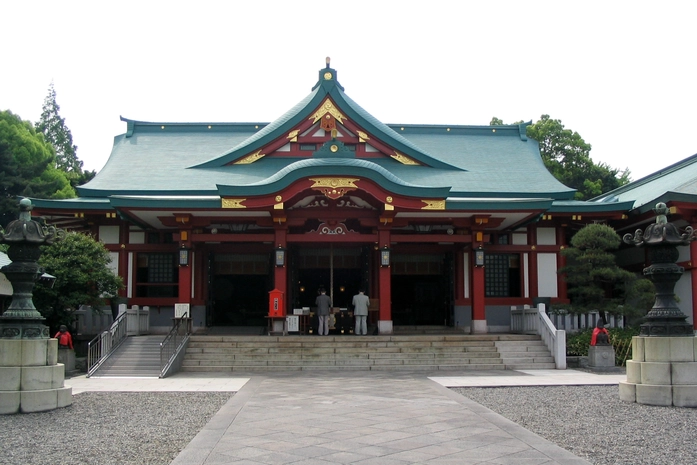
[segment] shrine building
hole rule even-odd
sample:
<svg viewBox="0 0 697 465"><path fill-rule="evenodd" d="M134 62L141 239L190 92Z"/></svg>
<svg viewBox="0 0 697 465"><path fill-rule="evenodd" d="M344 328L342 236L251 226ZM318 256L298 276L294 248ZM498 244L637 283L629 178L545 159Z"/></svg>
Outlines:
<svg viewBox="0 0 697 465"><path fill-rule="evenodd" d="M510 307L542 301L568 303L566 284L556 271L565 264L560 252L578 229L591 222L609 223L622 235L652 220L651 202L663 194L639 193L648 185L633 183L592 202L574 201L574 190L560 183L545 169L537 142L526 137L526 124L493 126L384 124L348 96L328 60L309 95L272 123L192 123L146 122L122 118L127 131L115 137L110 159L92 181L78 188L79 198L64 200L33 200L36 213L58 227L91 233L106 246L112 257L113 270L123 277L128 304L151 307L151 328L170 328L175 303L189 304L195 330L213 326L264 326L269 310L269 291L280 291L282 311L291 315L296 308L313 307L319 288L325 288L335 307L350 308L352 296L363 288L371 301L369 321L382 334L391 334L395 326L454 326L471 333L506 332L510 327ZM692 192L668 198L668 204L690 222L697 203ZM627 248L625 265L641 270L643 252ZM692 283L691 247L685 247L686 282ZM692 284L684 288L685 313L692 314ZM654 187L666 177L660 173L652 182Z"/></svg>

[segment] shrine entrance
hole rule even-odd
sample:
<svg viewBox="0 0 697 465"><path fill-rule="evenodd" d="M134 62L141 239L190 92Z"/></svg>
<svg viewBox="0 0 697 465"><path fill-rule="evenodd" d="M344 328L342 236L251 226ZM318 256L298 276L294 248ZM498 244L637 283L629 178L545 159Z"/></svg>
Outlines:
<svg viewBox="0 0 697 465"><path fill-rule="evenodd" d="M331 244L323 247L299 247L292 250L291 257L291 284L290 288L292 308L313 307L320 288L324 289L331 299L334 307L349 308L353 297L359 289L367 284L368 274L366 254L367 250L362 247L342 246Z"/></svg>

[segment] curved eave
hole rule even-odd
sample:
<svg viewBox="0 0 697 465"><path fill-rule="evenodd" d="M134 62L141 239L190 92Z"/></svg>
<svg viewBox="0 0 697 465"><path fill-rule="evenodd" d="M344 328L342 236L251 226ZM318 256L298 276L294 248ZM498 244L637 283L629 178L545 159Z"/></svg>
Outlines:
<svg viewBox="0 0 697 465"><path fill-rule="evenodd" d="M52 210L108 210L112 209L111 205L108 199L102 198L93 199L91 198L56 199L38 199L30 198L31 201L34 207L43 209Z"/></svg>
<svg viewBox="0 0 697 465"><path fill-rule="evenodd" d="M201 209L221 208L221 200L218 195L204 196L179 196L175 195L171 196L154 196L113 196L108 199L112 207L117 208L165 208L182 209L186 208Z"/></svg>
<svg viewBox="0 0 697 465"><path fill-rule="evenodd" d="M192 195L192 190L169 190L165 191L161 190L116 190L96 189L94 190L85 190L83 194L88 194L88 197L103 198L107 198L117 196L129 196L154 197L154 191L164 196L175 197L184 197ZM195 190L196 194L201 196L212 195L217 195L217 190L208 189L210 190Z"/></svg>
<svg viewBox="0 0 697 465"><path fill-rule="evenodd" d="M387 125L381 122L371 115L346 95L339 88L334 88L328 93L346 114L348 118L352 120L358 125L375 134L379 134L379 138L385 143L400 152L427 166L437 168L461 171L466 171L461 168L445 163L430 155L414 145ZM344 106L337 102L342 101Z"/></svg>
<svg viewBox="0 0 697 465"><path fill-rule="evenodd" d="M528 210L535 211L547 211L553 204L553 199L543 199L525 198L519 199L499 198L454 197L446 199L446 210L471 210L494 211Z"/></svg>
<svg viewBox="0 0 697 465"><path fill-rule="evenodd" d="M639 206L632 210L632 213L637 213L642 214L653 210L658 202L662 202L667 204L671 202L697 203L697 195L680 193L669 191L654 199Z"/></svg>
<svg viewBox="0 0 697 465"><path fill-rule="evenodd" d="M263 181L245 186L218 185L218 192L221 196L268 195L282 190L299 180L312 177L323 176L347 176L367 178L393 193L410 197L445 198L450 194L450 187L419 186L403 181L376 164L364 160L350 159L309 159L296 162Z"/></svg>
<svg viewBox="0 0 697 465"><path fill-rule="evenodd" d="M259 132L225 154L200 164L194 165L188 168L207 168L224 166L260 149L277 139L284 136L296 126L305 121L328 96L333 100L335 105L350 119L370 133L378 135L382 141L396 150L426 166L462 171L462 169L443 162L429 155L401 136L388 126L380 122L345 95L342 88L338 82L333 81L321 81L313 88L313 92L278 119L264 127Z"/></svg>
<svg viewBox="0 0 697 465"><path fill-rule="evenodd" d="M285 114L263 128L257 133L225 154L200 164L189 167L190 169L195 168L215 168L229 164L242 157L262 148L276 139L288 133L294 127L303 122L307 116L306 114L310 110L304 111L308 108L314 108L320 105L325 97L325 93L315 90L304 99Z"/></svg>
<svg viewBox="0 0 697 465"><path fill-rule="evenodd" d="M633 207L633 201L606 203L589 202L579 201L570 201L564 202L555 201L549 211L551 213L596 213L619 212L628 212Z"/></svg>
<svg viewBox="0 0 697 465"><path fill-rule="evenodd" d="M506 199L510 201L515 201L518 199L528 199L532 198L537 199L543 199L546 201L564 201L569 199L569 194L573 195L575 191L557 192L491 192L493 191L475 192L470 191L462 192L451 191L450 196L454 198L458 197L467 198L475 198L479 199L486 198L493 198L492 195L496 195L496 198Z"/></svg>

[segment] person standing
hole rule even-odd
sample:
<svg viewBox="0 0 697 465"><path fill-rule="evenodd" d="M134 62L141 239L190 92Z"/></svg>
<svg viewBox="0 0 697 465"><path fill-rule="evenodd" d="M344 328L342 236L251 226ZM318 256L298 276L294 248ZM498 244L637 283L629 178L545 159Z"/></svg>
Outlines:
<svg viewBox="0 0 697 465"><path fill-rule="evenodd" d="M320 290L320 295L317 296L315 304L316 304L319 323L318 332L319 335L328 335L329 319L330 309L331 305L331 301L330 297L326 295L326 291L322 288Z"/></svg>
<svg viewBox="0 0 697 465"><path fill-rule="evenodd" d="M354 315L356 320L355 325L355 335L367 335L367 322L368 308L370 304L368 296L364 295L364 290L360 289L358 294L354 295L352 302L354 309Z"/></svg>

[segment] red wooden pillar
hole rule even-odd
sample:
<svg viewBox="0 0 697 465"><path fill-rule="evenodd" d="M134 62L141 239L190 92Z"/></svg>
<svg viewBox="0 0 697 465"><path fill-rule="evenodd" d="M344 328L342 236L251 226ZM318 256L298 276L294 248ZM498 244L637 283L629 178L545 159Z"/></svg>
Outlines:
<svg viewBox="0 0 697 465"><path fill-rule="evenodd" d="M180 233L180 255L177 259L180 261L178 277L178 303L191 303L192 278L193 259L193 252L191 249L190 230L182 230ZM181 256L182 252L186 254L187 264L183 264L181 260L183 257Z"/></svg>
<svg viewBox="0 0 697 465"><path fill-rule="evenodd" d="M379 278L379 308L378 329L380 334L391 334L393 331L393 322L391 316L391 265L383 266L379 257L378 262L379 270L378 274ZM380 250L390 247L390 230L378 230L378 245Z"/></svg>
<svg viewBox="0 0 697 465"><path fill-rule="evenodd" d="M692 241L690 244L690 262L692 266L690 270L691 280L692 308L693 327L697 329L697 267L695 264L697 260L697 241Z"/></svg>
<svg viewBox="0 0 697 465"><path fill-rule="evenodd" d="M483 246L483 231L474 231L474 241L472 244L472 256L471 260L472 280L471 298L472 302L472 321L471 330L472 334L488 333L488 328L486 318L485 295L485 270L483 265L477 266L477 250Z"/></svg>
<svg viewBox="0 0 697 465"><path fill-rule="evenodd" d="M274 261L274 288L284 293L284 299L286 306L288 301L287 288L287 278L288 260L289 258L286 250L285 258L285 262L283 266L276 266ZM286 239L287 229L284 227L277 227L275 230L275 237L274 248L280 248L287 249L287 243Z"/></svg>

